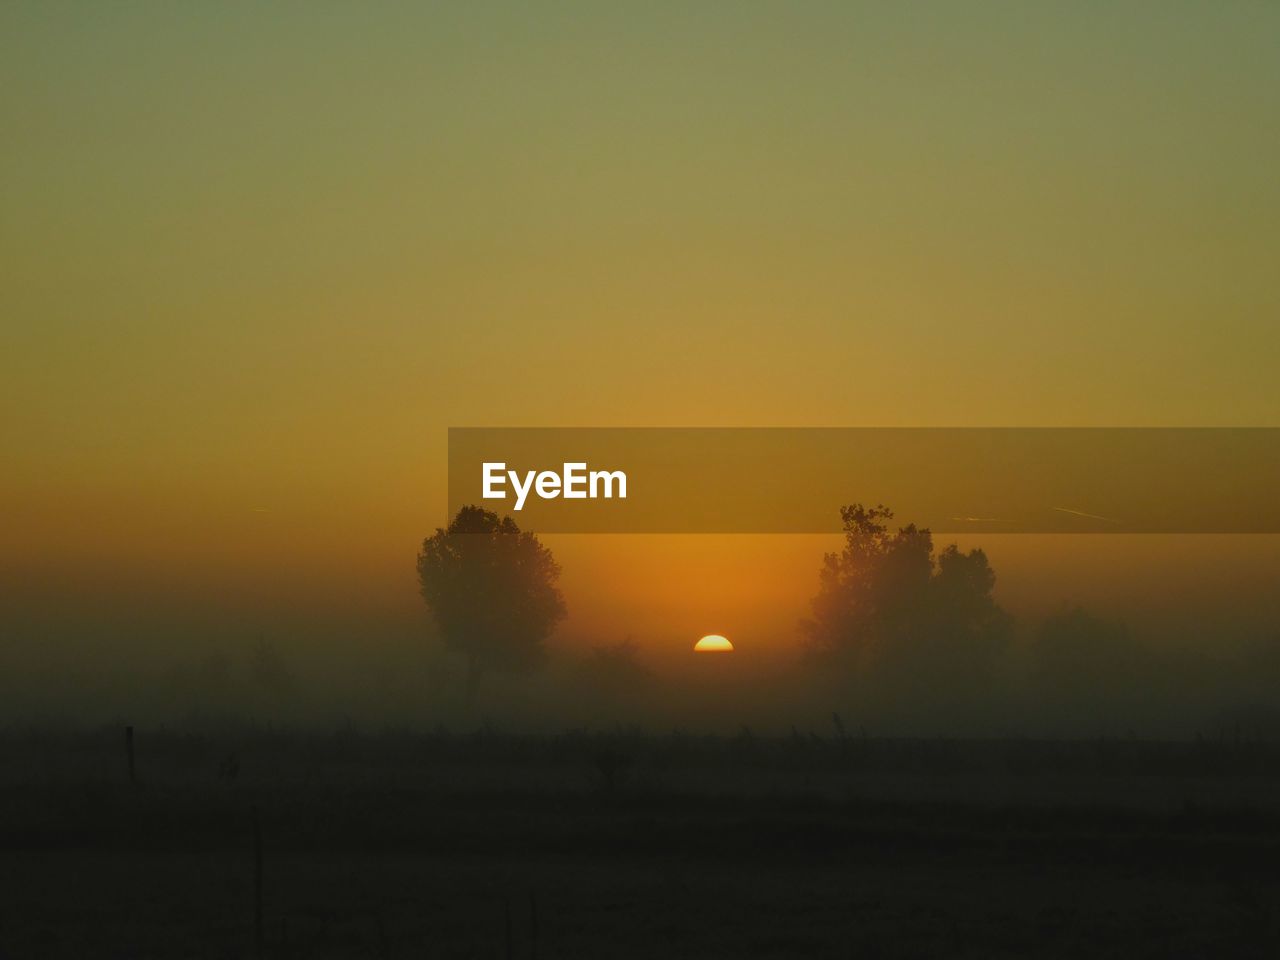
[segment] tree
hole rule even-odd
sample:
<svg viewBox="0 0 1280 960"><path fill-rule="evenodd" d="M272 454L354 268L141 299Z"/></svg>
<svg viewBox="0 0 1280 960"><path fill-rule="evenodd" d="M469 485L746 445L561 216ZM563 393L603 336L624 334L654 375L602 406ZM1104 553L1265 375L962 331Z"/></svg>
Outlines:
<svg viewBox="0 0 1280 960"><path fill-rule="evenodd" d="M543 658L543 642L566 613L565 601L557 585L560 569L549 550L531 533L521 532L513 520L473 506L463 507L448 525L424 540L416 562L421 593L448 648L467 657L467 697L473 697L483 676L493 672L518 672L534 668Z"/></svg>
<svg viewBox="0 0 1280 960"><path fill-rule="evenodd" d="M813 652L825 659L837 659L861 672L878 672L882 680L926 690L934 701L971 698L976 682L985 681L997 654L1010 636L1010 619L993 599L995 576L982 549L961 552L954 543L935 555L931 531L908 525L890 533L891 510L881 505L869 508L856 504L841 509L845 543L843 551L825 555L819 577L819 590L812 602L813 617L801 624Z"/></svg>
<svg viewBox="0 0 1280 960"><path fill-rule="evenodd" d="M631 635L627 635L621 641L593 646L591 655L585 664L585 672L595 686L616 697L635 690L648 684L653 678L651 671L642 662L640 646Z"/></svg>
<svg viewBox="0 0 1280 960"><path fill-rule="evenodd" d="M573 694L578 715L591 722L606 725L635 720L656 690L656 678L644 661L640 645L629 635L619 641L592 645L589 653L579 661L575 672Z"/></svg>

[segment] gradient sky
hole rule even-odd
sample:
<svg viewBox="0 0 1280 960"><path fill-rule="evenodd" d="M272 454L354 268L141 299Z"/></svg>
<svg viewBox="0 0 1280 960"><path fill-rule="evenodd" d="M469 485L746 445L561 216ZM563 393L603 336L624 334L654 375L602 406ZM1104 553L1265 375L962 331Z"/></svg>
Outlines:
<svg viewBox="0 0 1280 960"><path fill-rule="evenodd" d="M413 606L412 556L419 538L445 519L445 428L458 425L1278 425L1280 341L1280 5L1257 3L738 4L108 5L10 2L0 7L0 264L0 431L1 561L8 572L70 584L103 577L192 589L209 577L284 598L343 583L370 602ZM706 604L713 609L766 581L776 544L725 542L688 548L676 571L760 552L755 574ZM582 565L645 567L644 544L611 538L561 544ZM675 587L656 602L686 603Z"/></svg>

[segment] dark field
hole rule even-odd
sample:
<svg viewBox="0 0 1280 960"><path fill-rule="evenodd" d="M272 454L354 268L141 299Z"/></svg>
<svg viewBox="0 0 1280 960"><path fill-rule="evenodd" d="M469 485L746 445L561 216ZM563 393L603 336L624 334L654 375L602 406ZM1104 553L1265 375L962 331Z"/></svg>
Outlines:
<svg viewBox="0 0 1280 960"><path fill-rule="evenodd" d="M325 736L262 730L195 736L138 730L136 784L129 781L122 728L75 735L10 731L0 738L0 957L648 957L1273 957L1280 948L1280 747L1259 743L917 741L801 736L777 739L579 733L557 737L343 732ZM261 945L255 920L254 809L262 838Z"/></svg>

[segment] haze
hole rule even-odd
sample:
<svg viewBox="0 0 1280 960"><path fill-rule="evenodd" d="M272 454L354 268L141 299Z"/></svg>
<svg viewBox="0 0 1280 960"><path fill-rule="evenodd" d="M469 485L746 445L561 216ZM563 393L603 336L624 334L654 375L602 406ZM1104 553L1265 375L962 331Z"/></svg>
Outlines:
<svg viewBox="0 0 1280 960"><path fill-rule="evenodd" d="M7 4L0 12L0 198L1 407L0 672L10 715L96 723L144 709L169 716L219 710L361 721L470 722L504 704L458 707L413 579L414 551L445 516L445 430L452 425L1275 425L1280 195L1279 9L1269 5L1079 6L816 6L802 19L776 7L498 5L365 13L357 8L109 7ZM560 664L536 683L553 684L594 646L633 636L648 666L685 693L637 713L648 724L812 723L831 709L809 691L737 694L725 709L681 655L706 632L730 637L738 665L791 662L828 537L546 537L560 562L570 615L551 642ZM1278 632L1276 537L981 538L998 576L996 596L1028 633L1047 614L1075 604L1124 622L1147 643L1221 657ZM306 691L306 709L216 692L250 669L262 642ZM566 723L544 694L525 715ZM1178 699L1150 724L1179 721Z"/></svg>

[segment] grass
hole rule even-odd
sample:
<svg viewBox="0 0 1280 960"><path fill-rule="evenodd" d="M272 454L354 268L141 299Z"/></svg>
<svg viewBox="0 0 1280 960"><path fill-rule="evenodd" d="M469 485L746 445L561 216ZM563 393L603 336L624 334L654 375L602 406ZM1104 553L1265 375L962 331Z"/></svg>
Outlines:
<svg viewBox="0 0 1280 960"><path fill-rule="evenodd" d="M857 737L712 737L574 732L554 737L346 730L328 734L252 728L199 734L138 730L136 785L128 781L122 729L92 732L11 731L0 737L0 957L506 957L508 915L513 956L598 957L1272 956L1280 940L1275 909L1280 880L1280 747L1263 743L1201 743L885 740ZM254 945L252 807L259 808L263 838L265 944Z"/></svg>

